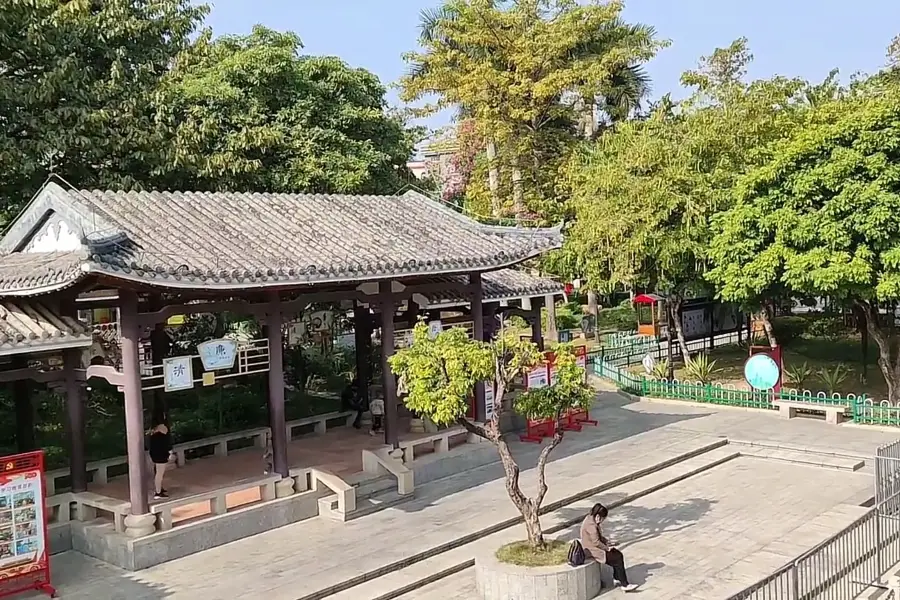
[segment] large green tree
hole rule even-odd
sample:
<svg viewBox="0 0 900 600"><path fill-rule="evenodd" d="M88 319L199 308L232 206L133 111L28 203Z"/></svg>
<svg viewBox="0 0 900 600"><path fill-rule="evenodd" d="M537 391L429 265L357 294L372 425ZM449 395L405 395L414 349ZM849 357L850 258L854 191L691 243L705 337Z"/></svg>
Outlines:
<svg viewBox="0 0 900 600"><path fill-rule="evenodd" d="M400 119L386 112L385 90L378 78L366 70L351 68L335 57L302 56L299 36L256 26L250 35L200 39L191 51L183 54L163 83L157 99L159 124L170 136L159 175L173 187L283 192L394 193L407 181L405 164L412 151L413 140Z"/></svg>
<svg viewBox="0 0 900 600"><path fill-rule="evenodd" d="M4 1L0 15L0 223L9 220L53 171L77 186L128 186L145 179L153 162L154 134L152 100L158 81L179 53L186 48L208 9L187 0L67 0Z"/></svg>
<svg viewBox="0 0 900 600"><path fill-rule="evenodd" d="M514 213L521 218L533 207L543 214L548 189L541 177L554 170L552 162L560 157L560 134L569 129L570 136L576 133L575 122L580 115L574 110L576 100L601 98L613 105L613 76L650 59L661 45L650 28L628 28L621 22L621 2L558 0L448 0L436 15L428 15L420 42L422 50L407 56L414 69L402 82L404 100L413 101L434 95L437 99L432 108L459 107L477 124L478 132L495 145L500 156L488 156L493 211L498 212L497 190L502 184L494 167L498 159L507 169Z"/></svg>
<svg viewBox="0 0 900 600"><path fill-rule="evenodd" d="M806 108L802 93L807 87L802 81L782 78L745 82L746 65L752 60L743 38L703 59L699 70L685 73L682 82L694 89L692 96L677 105L662 101L646 119L624 122L576 155L568 170L572 209L575 215L562 256L572 274L584 276L590 288L629 286L667 293L676 334L683 343L683 330L677 316L680 304L687 295L704 291L711 218L730 204L730 188L741 174L763 159L765 145L792 130Z"/></svg>
<svg viewBox="0 0 900 600"><path fill-rule="evenodd" d="M838 100L824 103L809 112L803 126L771 149L771 158L741 179L734 191L735 203L720 219L718 233L712 241L710 256L714 266L708 275L725 299L741 301L764 293L773 286L781 286L800 294L831 297L852 305L865 319L868 332L879 348L879 366L887 384L890 401L900 401L900 340L893 323L893 315L900 298L900 153L900 86L895 82L877 81Z"/></svg>

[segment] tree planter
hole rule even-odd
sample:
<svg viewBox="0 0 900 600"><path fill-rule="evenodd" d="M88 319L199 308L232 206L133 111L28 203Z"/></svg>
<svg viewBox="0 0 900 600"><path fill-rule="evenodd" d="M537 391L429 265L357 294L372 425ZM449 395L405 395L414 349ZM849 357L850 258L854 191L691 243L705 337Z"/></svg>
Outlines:
<svg viewBox="0 0 900 600"><path fill-rule="evenodd" d="M590 600L598 595L603 587L613 587L612 574L610 567L590 561L578 567L571 567L566 564L547 567L524 567L502 563L491 553L476 557L475 563L477 599L482 600Z"/></svg>

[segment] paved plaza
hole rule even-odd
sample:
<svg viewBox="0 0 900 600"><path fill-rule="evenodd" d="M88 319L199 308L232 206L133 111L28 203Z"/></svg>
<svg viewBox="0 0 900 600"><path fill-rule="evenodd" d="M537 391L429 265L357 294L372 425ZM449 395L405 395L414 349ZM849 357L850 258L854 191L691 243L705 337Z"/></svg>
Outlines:
<svg viewBox="0 0 900 600"><path fill-rule="evenodd" d="M515 516L496 463L418 488L415 500L345 524L315 518L135 573L127 573L72 552L53 556L54 581L62 598L151 600L160 598L219 600L261 596L273 600L293 600ZM654 598L717 598L718 589L759 578L851 521L852 513L837 508L871 487L871 474L842 472L741 457L621 507L613 513L630 562ZM898 433L834 426L808 419L780 420L777 415L674 404L629 403L617 394L601 394L595 414L601 426L569 435L548 467L548 503L700 447L722 437L819 448L833 452L872 455L876 447L900 437ZM411 594L406 598L464 597L472 576L464 572ZM537 445L513 444L524 465L532 465ZM524 471L522 481L528 491L533 487L534 472ZM779 538L796 539L797 545L772 547ZM803 529L817 514L823 518Z"/></svg>

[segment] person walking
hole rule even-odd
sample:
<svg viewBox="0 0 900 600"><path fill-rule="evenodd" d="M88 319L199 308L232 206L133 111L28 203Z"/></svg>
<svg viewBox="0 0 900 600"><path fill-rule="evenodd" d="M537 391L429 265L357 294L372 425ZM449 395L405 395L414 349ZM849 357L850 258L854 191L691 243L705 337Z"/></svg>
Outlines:
<svg viewBox="0 0 900 600"><path fill-rule="evenodd" d="M155 489L154 498L158 500L168 498L168 493L162 486L165 473L170 457L173 448L171 440L171 436L167 426L162 422L157 422L150 431L149 440L149 455L154 467L154 485Z"/></svg>
<svg viewBox="0 0 900 600"><path fill-rule="evenodd" d="M608 517L608 510L604 505L597 503L592 507L590 514L586 516L581 525L580 532L581 543L585 553L599 563L604 563L612 567L614 580L626 592L631 592L637 589L638 585L629 583L625 565L624 557L621 551L616 548L616 544L605 537L602 532L601 523Z"/></svg>

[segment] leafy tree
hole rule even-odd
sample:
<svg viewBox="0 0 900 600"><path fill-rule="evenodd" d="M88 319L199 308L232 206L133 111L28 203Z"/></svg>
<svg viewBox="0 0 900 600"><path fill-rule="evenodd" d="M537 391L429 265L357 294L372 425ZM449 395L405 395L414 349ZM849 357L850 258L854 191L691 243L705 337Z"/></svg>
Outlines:
<svg viewBox="0 0 900 600"><path fill-rule="evenodd" d="M867 331L879 348L878 364L886 382L890 401L900 400L900 341L892 322L883 322L880 307L892 315L900 296L900 225L896 217L900 207L900 85L877 85L813 109L796 132L771 148L770 158L741 179L735 189L735 204L722 216L710 255L715 267L709 274L724 298L738 301L757 296L773 285L782 285L799 294L830 297L853 306L857 315L864 315Z"/></svg>
<svg viewBox="0 0 900 600"><path fill-rule="evenodd" d="M282 192L295 191L345 193L394 193L404 184L405 164L412 151L412 139L406 132L401 121L385 112L385 89L374 75L362 69L352 69L335 57L301 56L301 41L294 33L274 31L257 25L248 36L225 36L211 41L207 35L189 52L184 54L167 77L158 98L160 124L173 135L161 174L172 187Z"/></svg>
<svg viewBox="0 0 900 600"><path fill-rule="evenodd" d="M621 2L577 2L573 0L448 0L439 11L425 15L421 38L422 51L408 54L407 59L413 66L411 73L401 81L404 100L413 101L437 94L433 110L453 106L462 108L489 143L489 181L495 215L498 208L499 175L495 169L498 148L508 168L514 211L519 219L527 214L526 193L533 199L542 197L540 173L547 170L546 158L558 156L556 139L562 129L571 128L575 117L572 102L564 102L566 95L576 98L614 98L609 86L613 76L652 58L661 44L648 28L624 29L620 25Z"/></svg>
<svg viewBox="0 0 900 600"><path fill-rule="evenodd" d="M681 302L690 295L709 292L704 279L712 217L729 206L731 186L740 174L764 158L764 145L790 132L803 114L802 92L806 87L802 81L779 77L746 83L743 79L750 56L745 40L738 40L726 49L719 49L701 62L701 69L685 74L681 80L695 92L677 107L668 102L661 103L647 119L623 122L595 143L584 147L573 159L568 170L572 209L576 218L569 232L562 259L574 276L585 276L589 288L627 287L665 292L686 364L689 360L679 315Z"/></svg>
<svg viewBox="0 0 900 600"><path fill-rule="evenodd" d="M562 345L556 349L556 383L547 387L520 392L511 403L507 397L514 379L543 362L543 356L534 344L507 335L491 343L472 341L462 328L451 328L431 338L427 326L421 323L414 328L412 346L397 352L391 359L391 368L400 378L402 387L407 391L406 403L409 409L440 424L458 423L471 433L490 441L497 449L505 472L507 492L513 503L523 516L529 541L534 548L543 547L544 541L539 518L540 508L548 489L545 476L545 467L551 453L563 440L564 430L560 425L570 409L590 407L594 395L585 382L583 369L578 365L570 346ZM542 449L537 462L538 484L537 494L530 499L523 493L519 484L520 470L499 427L502 414L511 410L510 403L519 413L535 419L552 419L557 425L555 434ZM483 425L469 421L465 416L473 387L482 381L493 388L493 411L491 420Z"/></svg>
<svg viewBox="0 0 900 600"><path fill-rule="evenodd" d="M190 45L190 37L200 25L208 8L185 0L69 0L34 0L26 2L4 2L0 23L0 217L0 221L8 221L34 193L52 171L77 186L130 186L147 178L155 141L151 101L159 80L178 54Z"/></svg>

